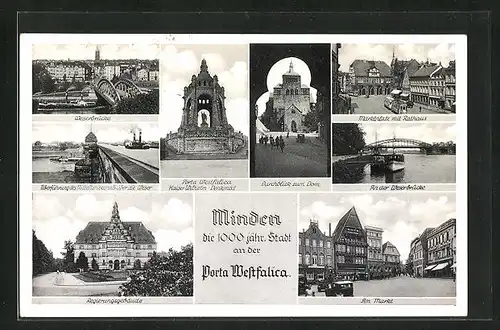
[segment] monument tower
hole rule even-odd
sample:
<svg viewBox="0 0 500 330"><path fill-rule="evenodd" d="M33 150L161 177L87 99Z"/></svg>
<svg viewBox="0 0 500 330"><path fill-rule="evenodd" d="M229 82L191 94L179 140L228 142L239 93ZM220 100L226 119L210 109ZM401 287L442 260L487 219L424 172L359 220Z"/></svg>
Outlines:
<svg viewBox="0 0 500 330"><path fill-rule="evenodd" d="M188 86L184 87L183 97L184 103L181 124L177 132L168 134L165 141L168 149L175 150L175 154L229 154L238 152L245 144L244 136L239 132L235 132L234 129L228 122L225 105L225 92L224 87L220 85L217 75L211 76L205 59L203 59L200 66L200 73L191 77L191 82Z"/></svg>

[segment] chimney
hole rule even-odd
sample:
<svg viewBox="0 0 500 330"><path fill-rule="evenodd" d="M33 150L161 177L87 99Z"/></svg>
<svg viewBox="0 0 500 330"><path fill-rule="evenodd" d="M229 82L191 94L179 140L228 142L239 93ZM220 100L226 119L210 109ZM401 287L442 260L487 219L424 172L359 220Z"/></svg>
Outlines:
<svg viewBox="0 0 500 330"><path fill-rule="evenodd" d="M139 134L139 143L141 143L142 137L142 131L140 131Z"/></svg>
<svg viewBox="0 0 500 330"><path fill-rule="evenodd" d="M329 236L331 236L331 223L329 223Z"/></svg>

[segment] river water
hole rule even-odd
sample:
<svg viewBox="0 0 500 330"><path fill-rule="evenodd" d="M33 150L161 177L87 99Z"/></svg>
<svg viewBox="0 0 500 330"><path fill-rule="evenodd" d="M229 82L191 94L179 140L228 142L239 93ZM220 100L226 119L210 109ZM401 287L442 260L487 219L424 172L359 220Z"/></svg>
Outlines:
<svg viewBox="0 0 500 330"><path fill-rule="evenodd" d="M66 170L70 171L74 171L75 165L74 163L65 163L50 161L48 157L46 158L33 158L32 161L32 172L60 172Z"/></svg>
<svg viewBox="0 0 500 330"><path fill-rule="evenodd" d="M405 169L401 171L393 173L377 173L372 174L369 165L365 166L348 179L342 181L341 176L336 176L334 182L337 183L363 183L367 184L374 183L456 183L456 155L436 155L414 154L405 154ZM333 162L341 160L334 156Z"/></svg>

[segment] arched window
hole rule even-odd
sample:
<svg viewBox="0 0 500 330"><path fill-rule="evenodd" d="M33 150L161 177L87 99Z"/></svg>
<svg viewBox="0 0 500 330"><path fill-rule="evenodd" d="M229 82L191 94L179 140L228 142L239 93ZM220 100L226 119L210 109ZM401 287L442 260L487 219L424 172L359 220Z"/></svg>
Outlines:
<svg viewBox="0 0 500 330"><path fill-rule="evenodd" d="M332 258L329 254L327 257L327 265L330 266L332 265Z"/></svg>
<svg viewBox="0 0 500 330"><path fill-rule="evenodd" d="M315 265L316 265L318 260L317 261L317 256L318 255L314 254L312 256L312 264Z"/></svg>
<svg viewBox="0 0 500 330"><path fill-rule="evenodd" d="M298 89L295 89L295 94L298 95L299 93Z"/></svg>
<svg viewBox="0 0 500 330"><path fill-rule="evenodd" d="M324 265L324 255L322 254L321 253L319 261L319 265Z"/></svg>
<svg viewBox="0 0 500 330"><path fill-rule="evenodd" d="M310 254L308 253L306 253L305 260L305 264L308 265L310 264Z"/></svg>

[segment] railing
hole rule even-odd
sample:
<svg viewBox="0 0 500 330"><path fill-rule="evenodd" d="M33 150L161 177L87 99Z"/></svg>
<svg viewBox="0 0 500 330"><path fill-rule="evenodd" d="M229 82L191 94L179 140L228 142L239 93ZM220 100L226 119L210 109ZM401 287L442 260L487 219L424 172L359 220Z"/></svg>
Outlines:
<svg viewBox="0 0 500 330"><path fill-rule="evenodd" d="M158 168L134 158L117 152L105 147L99 145L99 150L100 168L104 178L104 182L109 183L159 183L159 170Z"/></svg>

